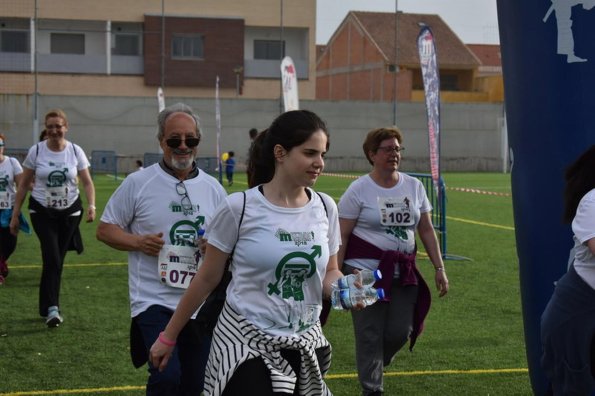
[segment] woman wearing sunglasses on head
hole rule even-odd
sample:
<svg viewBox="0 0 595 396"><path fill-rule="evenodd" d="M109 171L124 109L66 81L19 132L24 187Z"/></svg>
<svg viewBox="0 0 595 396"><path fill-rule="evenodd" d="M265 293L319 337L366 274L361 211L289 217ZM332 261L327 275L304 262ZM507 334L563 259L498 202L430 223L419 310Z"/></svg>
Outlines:
<svg viewBox="0 0 595 396"><path fill-rule="evenodd" d="M337 258L344 274L349 274L357 270L380 270L383 278L376 283L385 290L386 298L360 311L352 312L356 346L356 363L363 396L383 395L383 368L391 363L395 355L410 338L410 350L423 327L423 320L429 309L430 291L416 266L416 232L420 239L436 272L434 281L440 297L446 295L449 285L430 215L432 209L422 183L417 179L398 171L403 149L401 132L395 127L373 129L369 132L363 144L363 152L373 168L370 173L354 181L343 194L338 205L342 244Z"/></svg>
<svg viewBox="0 0 595 396"><path fill-rule="evenodd" d="M45 116L45 128L47 132L47 139L36 144L30 148L23 164L23 174L16 196L10 227L13 234L17 234L20 226L19 217L24 199L31 184L34 180L28 206L33 227L40 241L43 264L40 286L39 301L39 314L44 317L47 327L57 327L63 322L59 301L62 271L65 257L68 250L75 250L80 254L83 249L78 226L85 213L87 222L92 222L95 218L95 191L89 170L90 163L81 147L65 139L69 124L66 114L60 108L48 112ZM84 210L78 187L78 177L82 181L88 205Z"/></svg>
<svg viewBox="0 0 595 396"><path fill-rule="evenodd" d="M113 248L129 252L129 291L132 322L130 343L134 366L141 367L147 360L149 348L170 319L181 297L193 278L201 261L200 245L205 227L209 224L217 206L225 199L226 192L217 180L196 166L195 160L201 135L198 118L188 106L178 103L164 109L158 116L159 133L157 137L163 152L163 158L160 162L130 174L109 199L97 230L97 238ZM191 320L180 333L167 370L161 372L149 362L149 375L146 391L147 395L199 395L203 388L204 371L210 347L210 332L201 326L198 320ZM191 317L197 318L195 309Z"/></svg>

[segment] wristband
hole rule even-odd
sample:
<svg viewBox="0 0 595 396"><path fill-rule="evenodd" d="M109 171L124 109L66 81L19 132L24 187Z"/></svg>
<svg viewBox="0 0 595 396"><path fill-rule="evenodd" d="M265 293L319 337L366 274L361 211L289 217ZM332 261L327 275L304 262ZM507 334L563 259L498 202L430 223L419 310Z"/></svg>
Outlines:
<svg viewBox="0 0 595 396"><path fill-rule="evenodd" d="M444 266L440 266L440 267L435 268L436 272L444 272L445 270Z"/></svg>
<svg viewBox="0 0 595 396"><path fill-rule="evenodd" d="M96 210L96 206L94 205L89 205L87 206L91 209Z"/></svg>
<svg viewBox="0 0 595 396"><path fill-rule="evenodd" d="M173 341L167 339L163 336L163 332L160 332L158 338L159 341L163 344L169 347L172 347L176 345L176 341L175 340Z"/></svg>

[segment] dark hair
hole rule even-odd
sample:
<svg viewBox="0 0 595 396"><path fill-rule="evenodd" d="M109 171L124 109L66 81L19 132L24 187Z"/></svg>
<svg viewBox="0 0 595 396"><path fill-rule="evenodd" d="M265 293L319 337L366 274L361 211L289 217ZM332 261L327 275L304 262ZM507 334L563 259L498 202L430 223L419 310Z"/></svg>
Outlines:
<svg viewBox="0 0 595 396"><path fill-rule="evenodd" d="M566 184L564 195L565 210L564 208L563 222L571 223L576 214L576 211L581 200L586 193L595 188L595 144L587 150L572 164L566 170L565 176Z"/></svg>
<svg viewBox="0 0 595 396"><path fill-rule="evenodd" d="M255 128L251 128L249 131L249 135L251 139L254 139L257 135L258 134L258 130Z"/></svg>
<svg viewBox="0 0 595 396"><path fill-rule="evenodd" d="M143 165L143 162L140 160L136 160L136 165L141 166Z"/></svg>
<svg viewBox="0 0 595 396"><path fill-rule="evenodd" d="M45 129L43 129L40 134L39 136L39 140L40 142L46 140L47 136L47 130Z"/></svg>
<svg viewBox="0 0 595 396"><path fill-rule="evenodd" d="M267 129L259 133L254 141L248 163L249 187L253 187L268 182L274 177L276 162L274 155L274 147L278 145L282 146L287 151L306 142L316 131L321 130L328 136L328 132L325 122L314 113L307 110L297 110L286 112L277 117ZM330 144L327 139L327 151Z"/></svg>
<svg viewBox="0 0 595 396"><path fill-rule="evenodd" d="M371 165L374 165L369 155L370 152L376 152L380 146L381 142L387 139L396 138L400 145L403 139L401 131L396 127L384 127L371 130L367 135L365 140L363 144L363 150L366 157L368 161Z"/></svg>
<svg viewBox="0 0 595 396"><path fill-rule="evenodd" d="M234 157L235 154L234 151L229 151L228 154L229 157Z"/></svg>

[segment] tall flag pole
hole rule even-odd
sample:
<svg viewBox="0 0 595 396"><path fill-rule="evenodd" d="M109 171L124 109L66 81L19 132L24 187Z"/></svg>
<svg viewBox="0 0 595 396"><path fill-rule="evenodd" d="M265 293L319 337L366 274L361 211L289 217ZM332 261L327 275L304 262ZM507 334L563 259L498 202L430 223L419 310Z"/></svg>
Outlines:
<svg viewBox="0 0 595 396"><path fill-rule="evenodd" d="M432 32L428 26L423 26L420 31L417 40L420 61L424 88L429 136L429 145L431 174L434 187L439 197L441 196L440 179L440 83L437 64L435 44Z"/></svg>
<svg viewBox="0 0 595 396"><path fill-rule="evenodd" d="M299 102L296 69L292 60L288 55L281 61L282 86L284 105L284 111L299 110Z"/></svg>
<svg viewBox="0 0 595 396"><path fill-rule="evenodd" d="M218 163L219 178L219 182L222 183L223 161L222 161L220 144L221 130L221 116L220 112L219 89L219 77L217 74L216 81L215 103L216 107L215 111L216 119L216 126L217 130L216 135L216 156Z"/></svg>

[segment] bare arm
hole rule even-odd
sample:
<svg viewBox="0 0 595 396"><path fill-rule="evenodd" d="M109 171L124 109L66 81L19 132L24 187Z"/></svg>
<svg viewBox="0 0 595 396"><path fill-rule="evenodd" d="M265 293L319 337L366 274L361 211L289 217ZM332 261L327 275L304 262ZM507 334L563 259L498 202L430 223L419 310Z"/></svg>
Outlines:
<svg viewBox="0 0 595 396"><path fill-rule="evenodd" d="M83 185L88 204L86 222L93 222L96 216L95 197L95 191L93 182L88 168L77 171Z"/></svg>
<svg viewBox="0 0 595 396"><path fill-rule="evenodd" d="M337 259L337 255L333 255L329 257L329 258L324 279L323 280L323 298L330 299L332 288L331 284L339 278L344 277L338 267Z"/></svg>
<svg viewBox="0 0 595 396"><path fill-rule="evenodd" d="M431 220L430 213L426 212L427 213L421 213L421 217L418 226L418 233L426 251L436 271L435 280L436 286L440 297L444 296L448 292L449 286L448 280L445 271L444 265L436 236Z"/></svg>
<svg viewBox="0 0 595 396"><path fill-rule="evenodd" d="M15 195L15 202L13 208L13 212L12 217L10 223L10 231L13 235L17 235L19 231L19 218L24 200L28 191L28 187L34 179L34 170L24 167L23 168L23 173L14 178L17 180L17 191Z"/></svg>
<svg viewBox="0 0 595 396"><path fill-rule="evenodd" d="M163 337L168 340L176 340L180 332L192 315L221 281L225 270L225 264L230 255L209 244L207 244L206 254L203 263L186 291L179 302L173 315L163 332ZM151 347L149 357L151 363L161 371L166 367L174 347L166 345L157 339Z"/></svg>
<svg viewBox="0 0 595 396"><path fill-rule="evenodd" d="M346 250L351 234L357 222L357 219L346 219L340 218L339 221L341 237L341 245L337 257L338 268L342 269L343 264Z"/></svg>
<svg viewBox="0 0 595 396"><path fill-rule="evenodd" d="M96 238L114 249L126 251L140 251L151 256L158 256L158 254L165 242L162 238L163 233L154 234L138 235L132 234L127 232L118 225L102 222L97 226Z"/></svg>
<svg viewBox="0 0 595 396"><path fill-rule="evenodd" d="M591 253L591 254L595 255L595 238L592 238L587 241L586 242L587 245Z"/></svg>

